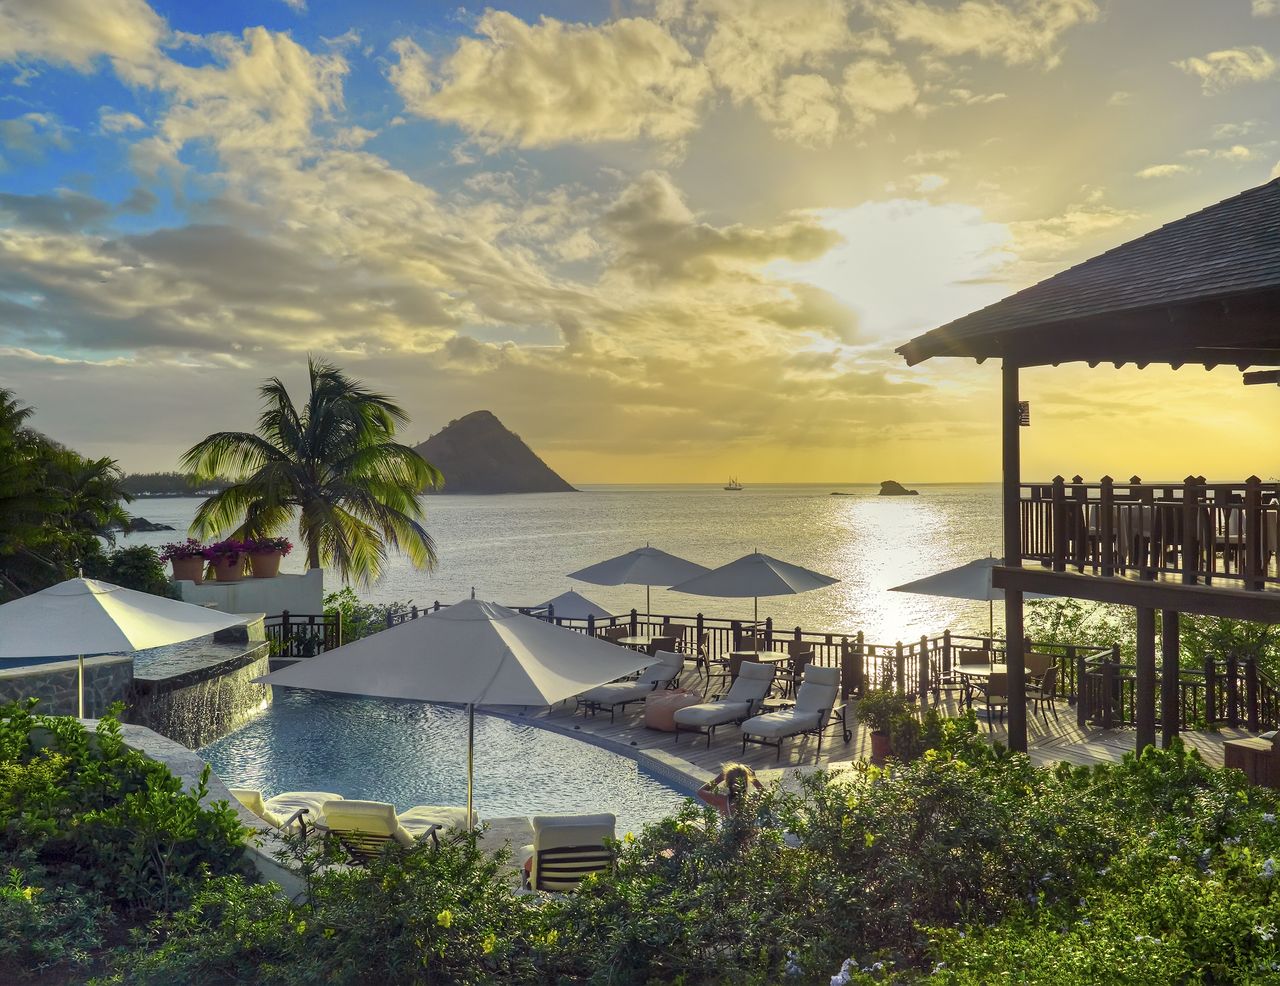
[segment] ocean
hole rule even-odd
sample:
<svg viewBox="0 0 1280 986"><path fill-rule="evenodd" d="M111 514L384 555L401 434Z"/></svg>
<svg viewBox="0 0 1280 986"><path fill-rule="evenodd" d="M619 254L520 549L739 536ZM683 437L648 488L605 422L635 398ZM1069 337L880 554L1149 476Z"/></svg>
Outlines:
<svg viewBox="0 0 1280 986"><path fill-rule="evenodd" d="M507 605L533 605L573 588L615 613L645 609L644 587L586 585L566 578L567 573L647 543L713 568L755 549L840 579L837 585L801 595L760 599L760 617L772 616L776 627L843 633L865 632L868 642L890 643L950 629L976 631L987 627L987 604L889 592L891 587L1000 551L1000 497L996 484L921 485L916 497L879 497L876 486L753 485L738 493L701 485L587 486L577 493L478 496L440 495L426 497L427 527L437 543L439 563L434 572L417 571L403 557L392 557L378 583L354 588L363 599L380 602L411 601L419 606L457 601L471 594ZM158 545L184 537L200 499L154 497L135 500L130 512L178 530L127 535L119 543ZM751 619L751 599L712 599L652 589L653 612ZM298 546L281 570L300 573L306 562Z"/></svg>

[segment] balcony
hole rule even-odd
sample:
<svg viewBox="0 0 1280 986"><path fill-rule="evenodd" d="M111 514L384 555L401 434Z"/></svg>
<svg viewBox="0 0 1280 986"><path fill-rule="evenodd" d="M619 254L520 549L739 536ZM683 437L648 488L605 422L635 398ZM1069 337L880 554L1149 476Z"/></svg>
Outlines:
<svg viewBox="0 0 1280 986"><path fill-rule="evenodd" d="M1122 484L1105 477L1097 484L1057 478L1050 482L1019 484L1021 558L1053 571L1255 591L1280 588L1280 483L1251 479L1232 483L1211 483L1192 476L1180 483L1143 483L1137 476Z"/></svg>

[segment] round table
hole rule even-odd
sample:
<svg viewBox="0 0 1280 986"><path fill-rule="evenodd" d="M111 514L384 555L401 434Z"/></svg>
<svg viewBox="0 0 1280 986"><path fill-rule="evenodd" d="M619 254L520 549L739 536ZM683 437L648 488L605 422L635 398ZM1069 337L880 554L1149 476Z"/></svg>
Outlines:
<svg viewBox="0 0 1280 986"><path fill-rule="evenodd" d="M621 645L637 649L646 649L652 646L653 641L658 638L654 636L641 635L618 637L615 642Z"/></svg>

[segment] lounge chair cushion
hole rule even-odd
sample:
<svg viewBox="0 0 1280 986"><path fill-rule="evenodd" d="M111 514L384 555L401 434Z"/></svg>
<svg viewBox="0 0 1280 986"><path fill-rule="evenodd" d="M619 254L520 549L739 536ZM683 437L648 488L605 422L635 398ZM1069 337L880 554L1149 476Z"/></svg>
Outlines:
<svg viewBox="0 0 1280 986"><path fill-rule="evenodd" d="M617 682L599 686L582 693L581 700L605 706L610 706L641 699L655 690L655 685L651 683L629 682Z"/></svg>
<svg viewBox="0 0 1280 986"><path fill-rule="evenodd" d="M282 793L266 800L265 807L285 820L303 807L309 809L305 819L308 826L324 823L324 805L328 802L343 801L342 795L329 792L315 791L293 791Z"/></svg>
<svg viewBox="0 0 1280 986"><path fill-rule="evenodd" d="M790 709L754 717L742 724L741 730L749 735L767 738L780 738L816 728L821 724L821 713L816 711L805 711Z"/></svg>
<svg viewBox="0 0 1280 986"><path fill-rule="evenodd" d="M443 829L465 830L467 826L467 812L465 807L433 806L418 806L401 813L397 817L401 825L415 837L420 837L428 832L431 825L438 825ZM479 814L473 811L472 816L473 826L479 824Z"/></svg>
<svg viewBox="0 0 1280 986"><path fill-rule="evenodd" d="M401 824L396 814L394 804L359 800L337 800L328 802L323 807L327 827L333 832L358 834L369 838L360 840L362 845L376 839L393 840L403 846L412 845L414 835Z"/></svg>
<svg viewBox="0 0 1280 986"><path fill-rule="evenodd" d="M703 729L733 722L743 718L749 713L751 705L748 701L737 701L721 700L714 702L700 704L677 710L674 717L677 724L684 727Z"/></svg>
<svg viewBox="0 0 1280 986"><path fill-rule="evenodd" d="M534 844L522 850L522 866L532 882L551 892L574 890L584 875L607 866L609 857L604 848L605 840L615 837L616 819L611 813L586 815L533 816L529 819L534 832ZM547 869L541 869L545 862Z"/></svg>
<svg viewBox="0 0 1280 986"><path fill-rule="evenodd" d="M260 791L256 789L234 788L229 788L230 792L237 800L241 804L255 815L272 826L278 828L284 824L286 817L280 815L266 807L264 800Z"/></svg>

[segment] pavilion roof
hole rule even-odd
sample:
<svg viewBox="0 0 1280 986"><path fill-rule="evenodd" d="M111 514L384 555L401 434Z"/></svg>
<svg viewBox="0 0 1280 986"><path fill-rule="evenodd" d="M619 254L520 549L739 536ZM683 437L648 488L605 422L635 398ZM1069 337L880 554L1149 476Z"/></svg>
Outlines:
<svg viewBox="0 0 1280 986"><path fill-rule="evenodd" d="M1021 366L1074 361L1184 364L1280 365L1280 182L1278 178L1163 226L992 304L913 339L897 349L910 365L937 356L1008 359Z"/></svg>

